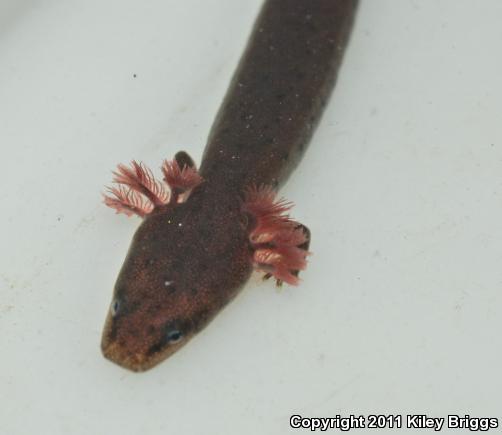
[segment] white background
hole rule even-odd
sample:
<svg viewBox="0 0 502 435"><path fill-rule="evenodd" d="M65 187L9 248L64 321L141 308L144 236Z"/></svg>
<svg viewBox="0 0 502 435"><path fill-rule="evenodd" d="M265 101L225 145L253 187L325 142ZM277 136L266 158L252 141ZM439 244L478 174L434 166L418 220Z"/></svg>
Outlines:
<svg viewBox="0 0 502 435"><path fill-rule="evenodd" d="M294 216L309 226L313 234L311 262L300 287L278 290L254 276L239 297L202 333L177 355L145 374L130 373L102 358L99 348L101 330L115 280L138 220L117 216L102 204L100 195L116 164L139 158L155 168L181 148L188 150L198 162L211 124L259 8L260 0L137 1L131 0L2 0L0 4L0 205L0 434L289 434L289 415L332 416L337 414L424 413L441 418L451 413L501 417L502 315L502 63L500 54L502 3L497 0L391 0L363 1L336 90L304 160L281 193L296 203Z"/></svg>

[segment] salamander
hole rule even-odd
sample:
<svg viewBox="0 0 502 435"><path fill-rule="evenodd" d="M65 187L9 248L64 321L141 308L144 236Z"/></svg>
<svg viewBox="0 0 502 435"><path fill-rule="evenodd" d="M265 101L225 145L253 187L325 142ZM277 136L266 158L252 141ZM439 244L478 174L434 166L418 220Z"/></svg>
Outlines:
<svg viewBox="0 0 502 435"><path fill-rule="evenodd" d="M334 85L353 23L358 0L266 0L261 9L244 52L210 132L199 171L188 154L182 151L162 164L163 180L158 180L144 164L133 161L130 166L120 164L114 174L114 184L103 197L105 204L126 215L137 215L143 219L135 234L116 282L102 337L102 351L105 357L130 370L143 371L155 366L182 347L237 295L255 268L263 271L265 276L294 285L298 284L298 273L306 267L310 231L289 216L290 203L276 197L276 192L298 164L310 140Z"/></svg>

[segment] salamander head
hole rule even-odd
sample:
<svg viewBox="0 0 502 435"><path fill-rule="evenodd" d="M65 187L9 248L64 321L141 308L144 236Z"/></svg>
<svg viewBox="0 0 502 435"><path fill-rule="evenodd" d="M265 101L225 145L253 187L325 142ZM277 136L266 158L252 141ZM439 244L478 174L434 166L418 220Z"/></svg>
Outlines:
<svg viewBox="0 0 502 435"><path fill-rule="evenodd" d="M135 235L128 254L116 283L102 338L102 351L107 358L124 367L134 371L142 371L151 368L181 348L217 314L236 294L249 277L253 266L266 272L267 276L274 276L278 282L298 283L298 271L305 268L309 236L306 228L292 220L285 213L292 205L284 200L276 200L274 190L269 186L251 187L246 190L243 203L239 192L233 191L230 183L214 184L203 182L188 154L179 152L173 161L166 161L163 166L164 180L170 188L169 194L164 187L142 163L133 162L130 168L120 164L114 178L119 187L110 188L104 203L118 211L129 215L136 214L145 219Z"/></svg>
<svg viewBox="0 0 502 435"><path fill-rule="evenodd" d="M251 272L252 268L247 233L238 222L239 209L221 211L202 193L173 208L160 209L145 218L135 235L127 257L117 280L102 339L102 351L107 358L124 367L134 371L142 371L151 368L178 350L209 322L236 294Z"/></svg>

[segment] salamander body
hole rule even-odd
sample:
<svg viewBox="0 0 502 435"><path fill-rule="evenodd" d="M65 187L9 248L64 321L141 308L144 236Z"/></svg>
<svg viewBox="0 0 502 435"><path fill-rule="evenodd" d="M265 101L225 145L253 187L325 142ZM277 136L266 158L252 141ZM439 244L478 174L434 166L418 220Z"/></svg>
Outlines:
<svg viewBox="0 0 502 435"><path fill-rule="evenodd" d="M211 130L199 172L189 156L182 151L163 165L164 180L169 190L142 164L134 162L130 168L120 164L114 179L117 184L105 198L105 203L120 212L139 215L143 220L135 235L115 286L113 298L103 333L102 349L105 356L122 366L139 372L152 367L179 349L209 322L242 288L255 267L281 282L297 283L298 270L304 269L310 235L306 227L295 222L286 214L291 204L275 198L275 192L291 173L302 157L333 87L353 22L357 0L267 0L259 14L249 41Z"/></svg>

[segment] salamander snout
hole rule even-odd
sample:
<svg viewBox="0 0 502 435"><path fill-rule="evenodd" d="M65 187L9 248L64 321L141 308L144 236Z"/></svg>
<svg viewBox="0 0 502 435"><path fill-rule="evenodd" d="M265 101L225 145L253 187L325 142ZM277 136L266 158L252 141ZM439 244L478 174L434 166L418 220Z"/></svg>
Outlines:
<svg viewBox="0 0 502 435"><path fill-rule="evenodd" d="M154 366L174 353L188 341L193 335L192 328L190 322L176 322L169 320L165 321L158 317L146 317L143 309L136 310L124 308L121 313L118 302L114 300L111 305L102 339L101 347L103 354L106 358L123 367L133 371L144 371ZM149 311L153 311L150 307Z"/></svg>
<svg viewBox="0 0 502 435"><path fill-rule="evenodd" d="M102 351L104 356L108 359L112 361L121 366L130 370L137 371L145 370L148 367L145 367L145 360L144 355L140 354L132 354L128 351L126 347L122 346L116 341L109 341L103 340L102 345Z"/></svg>
<svg viewBox="0 0 502 435"><path fill-rule="evenodd" d="M117 341L108 341L103 338L102 345L102 352L105 357L115 363L129 370L139 372L147 370L156 365L173 353L179 346L172 350L168 353L160 354L153 356L147 353L139 351L140 352L131 352L127 345L121 344Z"/></svg>

